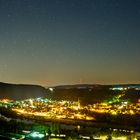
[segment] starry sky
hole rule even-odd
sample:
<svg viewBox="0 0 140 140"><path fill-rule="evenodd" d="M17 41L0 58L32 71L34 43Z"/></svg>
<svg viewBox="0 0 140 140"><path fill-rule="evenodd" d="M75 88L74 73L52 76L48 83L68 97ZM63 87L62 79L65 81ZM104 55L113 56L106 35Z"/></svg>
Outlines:
<svg viewBox="0 0 140 140"><path fill-rule="evenodd" d="M19 83L25 83L45 85L54 85L84 83L98 84L133 83L140 83L140 7L140 0L0 0L0 82Z"/></svg>

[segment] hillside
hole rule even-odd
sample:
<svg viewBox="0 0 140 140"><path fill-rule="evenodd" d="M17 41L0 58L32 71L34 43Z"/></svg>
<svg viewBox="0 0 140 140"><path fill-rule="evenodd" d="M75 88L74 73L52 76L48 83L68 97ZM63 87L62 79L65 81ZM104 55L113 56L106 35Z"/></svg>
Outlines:
<svg viewBox="0 0 140 140"><path fill-rule="evenodd" d="M140 85L133 84L129 85L90 85L86 84L82 85L62 85L54 87L51 88L53 88L53 92L50 88L47 89L41 86L37 85L32 85L18 84L14 84L0 83L0 98L6 98L16 100L31 98L41 97L45 97L49 99L56 100L63 100L76 101L80 100L80 102L85 104L90 103L101 102L105 101L110 100L116 96L122 94L124 95L120 98L123 100L127 100L129 101L136 102L139 98L140 100ZM116 90L116 88L127 88L127 90ZM138 88L139 88L139 90L135 90Z"/></svg>
<svg viewBox="0 0 140 140"><path fill-rule="evenodd" d="M83 104L90 103L103 102L108 100L112 100L115 97L119 95L123 95L120 99L129 101L134 102L136 102L139 98L140 100L140 85L138 84L113 85L93 85L84 84L80 85L64 85L60 86L52 87L53 90L48 90L48 97L52 99L53 100L65 100L76 101L80 100L80 102L85 103Z"/></svg>
<svg viewBox="0 0 140 140"><path fill-rule="evenodd" d="M14 84L0 83L0 98L6 98L16 100L30 98L42 97L46 97L47 93L46 89L44 87L37 85L32 85L18 84Z"/></svg>

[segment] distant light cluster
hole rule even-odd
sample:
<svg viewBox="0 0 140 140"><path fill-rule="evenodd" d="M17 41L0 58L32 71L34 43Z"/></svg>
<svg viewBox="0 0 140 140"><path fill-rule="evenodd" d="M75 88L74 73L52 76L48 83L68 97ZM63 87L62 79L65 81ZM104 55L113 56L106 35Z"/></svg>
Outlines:
<svg viewBox="0 0 140 140"><path fill-rule="evenodd" d="M57 101L49 100L45 98L26 99L26 100L19 101L15 101L15 102L10 100L4 99L0 101L0 105L2 106L11 108L11 109L19 114L27 116L27 115L32 116L39 116L44 118L45 119L66 119L85 120L96 120L94 113L107 113L113 115L121 115L119 114L128 115L133 115L140 114L140 101L138 98L138 102L134 103L130 103L127 101L121 101L119 98L124 95L120 95L116 96L111 100L107 102L98 103L86 105L81 105L79 101L75 102L69 101Z"/></svg>

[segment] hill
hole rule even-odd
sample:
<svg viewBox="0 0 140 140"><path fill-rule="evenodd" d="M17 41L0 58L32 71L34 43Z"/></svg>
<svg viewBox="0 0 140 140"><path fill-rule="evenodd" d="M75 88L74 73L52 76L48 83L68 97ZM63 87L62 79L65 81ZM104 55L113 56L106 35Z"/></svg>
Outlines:
<svg viewBox="0 0 140 140"><path fill-rule="evenodd" d="M140 85L138 84L128 84L110 85L101 85L83 84L81 84L76 85L65 85L53 87L50 88L50 91L48 88L48 97L52 99L53 100L65 100L76 101L80 100L80 102L85 103L83 104L90 103L102 102L106 101L111 100L114 98L115 98L120 95L124 95L119 99L126 101L125 100L133 102L136 102L139 98L140 100Z"/></svg>
<svg viewBox="0 0 140 140"><path fill-rule="evenodd" d="M34 98L42 96L40 97L46 97L47 93L47 91L44 87L37 85L31 85L21 84L17 84L1 83L0 81L0 98L6 98L14 100L17 100L29 98Z"/></svg>
<svg viewBox="0 0 140 140"><path fill-rule="evenodd" d="M139 99L140 99L140 86L139 84L113 85L105 85L87 84L67 85L62 85L49 88L45 88L41 86L37 85L18 84L0 83L0 98L6 98L14 100L21 100L29 98L45 97L49 99L56 100L63 100L76 101L80 100L80 102L85 104L90 103L102 102L106 101L111 100L115 97L115 98L119 95L123 95L121 98L121 100L126 100L130 101L135 102Z"/></svg>

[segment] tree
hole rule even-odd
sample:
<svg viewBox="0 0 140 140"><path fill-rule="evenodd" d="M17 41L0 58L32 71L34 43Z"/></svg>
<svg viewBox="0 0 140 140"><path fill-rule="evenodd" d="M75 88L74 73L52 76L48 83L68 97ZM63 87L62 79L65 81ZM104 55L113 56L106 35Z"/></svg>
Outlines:
<svg viewBox="0 0 140 140"><path fill-rule="evenodd" d="M112 136L110 135L108 135L106 139L107 140L112 140Z"/></svg>

